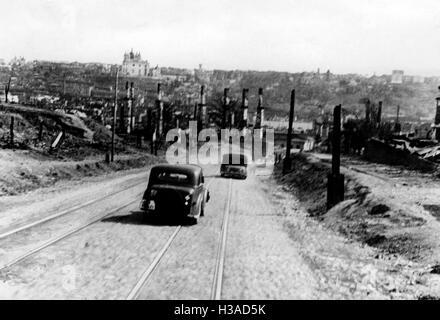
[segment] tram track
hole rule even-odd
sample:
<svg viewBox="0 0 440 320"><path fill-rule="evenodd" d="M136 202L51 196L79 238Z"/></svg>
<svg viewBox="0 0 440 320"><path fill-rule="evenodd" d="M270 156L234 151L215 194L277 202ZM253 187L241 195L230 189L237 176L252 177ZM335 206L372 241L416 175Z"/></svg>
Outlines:
<svg viewBox="0 0 440 320"><path fill-rule="evenodd" d="M212 287L211 298L217 300L221 298L222 281L223 275L226 250L227 228L228 224L232 190L232 179L229 179L228 191L228 195L225 209L223 213L222 225L219 245L217 251L217 257L215 263L214 279ZM153 260L144 271L126 298L128 300L134 300L138 298L142 290L146 287L148 282L152 277L155 271L167 252L174 242L182 228L181 224L174 229L174 231L156 255ZM211 179L207 186L208 188L215 179Z"/></svg>
<svg viewBox="0 0 440 320"><path fill-rule="evenodd" d="M86 202L63 210L43 218L26 224L17 228L15 228L0 234L0 240L4 239L10 236L30 229L56 219L64 216L100 202L107 199L131 189L144 183L145 182L137 182L121 190L116 191L99 198L94 199Z"/></svg>
<svg viewBox="0 0 440 320"><path fill-rule="evenodd" d="M95 217L87 222L56 237L52 238L40 245L32 249L27 251L21 255L13 259L6 263L0 265L0 272L15 265L39 252L49 247L58 242L71 236L112 215L139 201L137 200L132 200L102 215Z"/></svg>

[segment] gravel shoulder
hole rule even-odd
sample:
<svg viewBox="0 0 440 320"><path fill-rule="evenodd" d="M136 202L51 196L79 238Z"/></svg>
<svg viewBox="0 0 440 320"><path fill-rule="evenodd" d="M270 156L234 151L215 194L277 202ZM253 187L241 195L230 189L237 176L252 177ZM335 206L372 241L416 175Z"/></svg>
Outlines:
<svg viewBox="0 0 440 320"><path fill-rule="evenodd" d="M346 200L328 211L325 207L326 191L326 176L329 171L330 157L326 155L299 155L295 157L293 171L285 176L281 175L279 171L275 173L274 178L278 186L298 199L308 218L352 243L372 250L371 256L385 267L385 272L402 276L391 289L391 298L432 298L439 297L439 278L437 270L439 259L439 222L432 213L425 209L426 204L433 204L434 210L438 201L438 178L402 168L368 163L361 159L343 158L341 171L346 177Z"/></svg>
<svg viewBox="0 0 440 320"><path fill-rule="evenodd" d="M104 157L90 156L82 160L65 159L61 160L37 153L31 150L12 150L2 149L0 152L0 210L2 210L4 205L4 198L8 196L20 195L28 193L38 189L56 186L57 184L69 181L81 181L89 177L110 174L118 171L139 168L154 164L162 161L160 157L156 157L144 152L139 152L128 154L119 154L115 156L115 161L111 163L105 163Z"/></svg>

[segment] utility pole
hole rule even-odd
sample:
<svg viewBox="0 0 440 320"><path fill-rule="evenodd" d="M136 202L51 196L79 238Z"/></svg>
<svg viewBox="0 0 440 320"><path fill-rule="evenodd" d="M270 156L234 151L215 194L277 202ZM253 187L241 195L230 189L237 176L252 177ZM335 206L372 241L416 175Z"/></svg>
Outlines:
<svg viewBox="0 0 440 320"><path fill-rule="evenodd" d="M366 104L366 122L369 123L370 123L371 106L371 103L369 99L367 99Z"/></svg>
<svg viewBox="0 0 440 320"><path fill-rule="evenodd" d="M125 102L122 102L120 108L120 118L119 131L122 133L126 133L125 120ZM128 81L126 81L126 85L125 88L127 92L128 90ZM124 100L126 99L125 97Z"/></svg>
<svg viewBox="0 0 440 320"><path fill-rule="evenodd" d="M134 127L133 120L133 111L134 107L133 103L134 97L134 83L132 82L131 81L130 85L128 102L129 106L128 108L129 110L129 118L130 116L129 123L129 133L133 132Z"/></svg>
<svg viewBox="0 0 440 320"><path fill-rule="evenodd" d="M401 127L399 122L400 106L399 104L397 107L397 109L396 122L394 127L394 131L396 132L400 132L401 131Z"/></svg>
<svg viewBox="0 0 440 320"><path fill-rule="evenodd" d="M289 118L289 123L287 136L286 147L286 153L285 158L283 164L283 173L285 174L289 171L291 170L291 160L290 156L291 148L292 135L293 127L294 109L295 103L295 89L293 89L291 93L290 109Z"/></svg>
<svg viewBox="0 0 440 320"><path fill-rule="evenodd" d="M115 137L116 121L117 109L118 89L118 81L119 71L117 68L116 72L115 83L115 92L113 110L113 116L112 131L111 150L111 162L115 161L114 160L115 146Z"/></svg>
<svg viewBox="0 0 440 320"><path fill-rule="evenodd" d="M9 77L8 83L5 87L5 103L8 103L8 96L10 88L11 81L11 77Z"/></svg>
<svg viewBox="0 0 440 320"><path fill-rule="evenodd" d="M66 91L66 75L64 72L63 77L63 94L65 97Z"/></svg>
<svg viewBox="0 0 440 320"><path fill-rule="evenodd" d="M227 116L230 100L228 96L229 90L229 88L225 88L224 90L223 103L223 110L222 125L222 129L225 129L227 124Z"/></svg>
<svg viewBox="0 0 440 320"><path fill-rule="evenodd" d="M247 128L248 122L248 93L249 89L243 89L242 94L242 112L243 110L242 118L241 129Z"/></svg>
<svg viewBox="0 0 440 320"><path fill-rule="evenodd" d="M377 115L377 123L379 127L381 122L382 108L383 102L381 101L379 101Z"/></svg>
<svg viewBox="0 0 440 320"><path fill-rule="evenodd" d="M14 116L11 116L10 127L10 144L12 148L14 145Z"/></svg>
<svg viewBox="0 0 440 320"><path fill-rule="evenodd" d="M334 108L333 122L332 147L332 172L328 174L327 195L327 210L344 200L344 175L340 174L340 152L341 130L341 105L339 105Z"/></svg>
<svg viewBox="0 0 440 320"><path fill-rule="evenodd" d="M255 129L260 129L263 127L264 119L264 115L263 96L263 88L259 88L258 95L258 100L257 113Z"/></svg>
<svg viewBox="0 0 440 320"><path fill-rule="evenodd" d="M38 118L39 124L38 140L41 142L42 141L43 131L43 118L39 116Z"/></svg>
<svg viewBox="0 0 440 320"><path fill-rule="evenodd" d="M194 105L194 107L193 120L198 122L198 106L197 101Z"/></svg>
<svg viewBox="0 0 440 320"><path fill-rule="evenodd" d="M158 83L157 88L157 99L156 101L158 113L158 133L159 137L162 136L163 130L163 109L162 94L161 85L162 84Z"/></svg>
<svg viewBox="0 0 440 320"><path fill-rule="evenodd" d="M200 101L200 106L202 114L202 119L201 121L202 125L201 129L207 127L207 116L206 101L205 86L203 85L201 86Z"/></svg>
<svg viewBox="0 0 440 320"><path fill-rule="evenodd" d="M434 135L435 140L440 141L440 97L437 97L436 100L436 113L434 122L435 128L435 137ZM440 86L438 88L440 91Z"/></svg>
<svg viewBox="0 0 440 320"><path fill-rule="evenodd" d="M126 83L126 95L127 113L128 120L127 127L127 131L126 133L130 134L131 132L131 108L132 110L131 103L131 90L128 80Z"/></svg>
<svg viewBox="0 0 440 320"><path fill-rule="evenodd" d="M147 134L148 138L150 141L150 150L151 154L154 154L154 143L153 138L154 128L153 123L154 125L153 119L153 115L152 108L148 107L148 104L147 107Z"/></svg>
<svg viewBox="0 0 440 320"><path fill-rule="evenodd" d="M156 129L153 134L154 148L154 154L157 155L158 150L158 146L162 135L163 129L163 106L162 97L161 84L159 83L158 82L157 89L156 107L157 113L157 122Z"/></svg>

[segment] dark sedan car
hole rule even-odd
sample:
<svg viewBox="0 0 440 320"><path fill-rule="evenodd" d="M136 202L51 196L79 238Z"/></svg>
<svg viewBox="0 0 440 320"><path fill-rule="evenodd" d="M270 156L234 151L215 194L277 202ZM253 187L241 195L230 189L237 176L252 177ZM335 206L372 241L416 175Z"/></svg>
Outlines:
<svg viewBox="0 0 440 320"><path fill-rule="evenodd" d="M209 201L209 192L206 187L202 168L195 165L174 165L164 164L155 166L151 169L149 181L146 191L144 193L140 208L144 213L144 217L155 215L165 218L173 218L180 219L188 217L197 222L198 218L204 215L205 203Z"/></svg>
<svg viewBox="0 0 440 320"><path fill-rule="evenodd" d="M235 177L243 179L247 179L247 169L248 161L246 156L242 154L237 154L230 153L223 155L220 171L222 177Z"/></svg>

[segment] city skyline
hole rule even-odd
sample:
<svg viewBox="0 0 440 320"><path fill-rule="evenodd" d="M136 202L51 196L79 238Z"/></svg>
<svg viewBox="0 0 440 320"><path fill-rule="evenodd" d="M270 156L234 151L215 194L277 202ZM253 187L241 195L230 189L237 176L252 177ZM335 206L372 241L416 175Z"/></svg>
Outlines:
<svg viewBox="0 0 440 320"><path fill-rule="evenodd" d="M405 74L427 76L440 75L440 68L436 63L436 58L440 53L440 47L437 37L440 25L436 18L440 13L440 5L433 0L411 1L389 1L385 4L376 0L368 2L341 0L328 2L321 0L307 2L302 0L269 2L244 0L237 3L230 1L194 1L183 3L174 0L160 1L130 1L130 5L118 0L85 2L43 0L31 1L20 0L5 3L3 7L9 12L0 22L0 28L7 30L19 20L23 25L0 35L1 58L8 60L15 56L23 56L28 60L39 60L91 62L121 64L124 52L132 48L137 51L153 66L178 67L190 69L198 67L199 62L208 69L298 72L322 70L340 74L351 73L375 75L390 74L394 69L405 70Z"/></svg>

